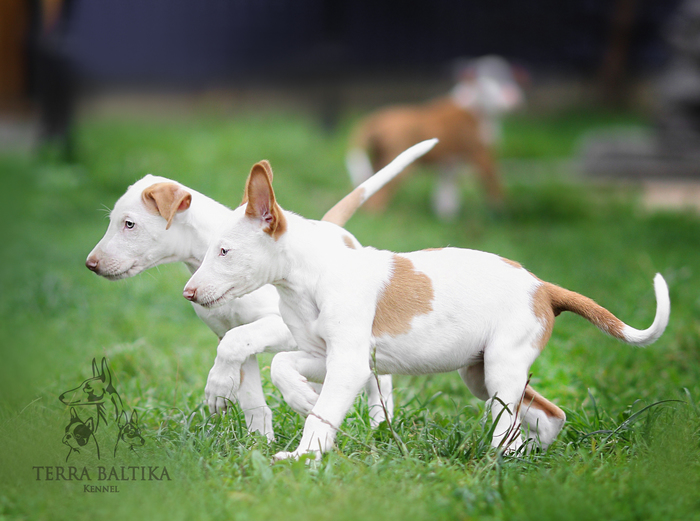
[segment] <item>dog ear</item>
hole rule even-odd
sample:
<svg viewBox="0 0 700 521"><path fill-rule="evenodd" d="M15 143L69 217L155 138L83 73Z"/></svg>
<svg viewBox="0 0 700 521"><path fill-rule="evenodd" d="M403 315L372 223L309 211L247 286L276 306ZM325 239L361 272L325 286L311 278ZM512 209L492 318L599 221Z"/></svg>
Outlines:
<svg viewBox="0 0 700 521"><path fill-rule="evenodd" d="M131 416L129 420L129 423L136 424L138 423L138 415L136 410L132 410Z"/></svg>
<svg viewBox="0 0 700 521"><path fill-rule="evenodd" d="M244 204L247 204L245 212L246 216L255 219L260 220L264 231L270 235L276 240L286 231L286 219L281 209L277 203L272 185L272 170L268 161L264 160L255 164L252 168L246 183L244 199Z"/></svg>
<svg viewBox="0 0 700 521"><path fill-rule="evenodd" d="M270 181L270 186L273 179L273 172L270 164L268 160L262 160L252 167L254 169L259 166L263 168L268 176ZM248 203L248 186L250 182L251 175L250 174L247 180L244 195L240 206L244 205Z"/></svg>
<svg viewBox="0 0 700 521"><path fill-rule="evenodd" d="M97 365L96 360L97 359L93 358L92 363L92 367L93 377L94 377L98 376L98 369Z"/></svg>
<svg viewBox="0 0 700 521"><path fill-rule="evenodd" d="M101 375L100 375L103 382L107 383L108 385L111 384L112 377L111 376L111 372L108 366L108 364L106 358L107 357L103 357L101 364Z"/></svg>
<svg viewBox="0 0 700 521"><path fill-rule="evenodd" d="M188 209L191 203L192 195L174 182L162 182L151 185L142 191L142 201L151 213L158 213L167 221L166 230L170 227L175 214Z"/></svg>
<svg viewBox="0 0 700 521"><path fill-rule="evenodd" d="M74 407L71 407L70 409L70 413L71 423L78 418L77 413Z"/></svg>

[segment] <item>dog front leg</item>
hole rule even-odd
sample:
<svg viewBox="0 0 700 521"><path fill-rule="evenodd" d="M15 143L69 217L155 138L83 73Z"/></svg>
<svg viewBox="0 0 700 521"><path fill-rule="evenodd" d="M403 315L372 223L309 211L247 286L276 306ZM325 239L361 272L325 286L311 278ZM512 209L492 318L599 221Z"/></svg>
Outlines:
<svg viewBox="0 0 700 521"><path fill-rule="evenodd" d="M451 221L455 219L459 213L460 209L460 186L458 182L456 164L442 165L433 194L433 207L434 211L439 218L445 221Z"/></svg>
<svg viewBox="0 0 700 521"><path fill-rule="evenodd" d="M392 421L394 406L392 388L392 379L391 375L381 375L377 378L372 374L365 387L368 399L368 404L370 419L370 424L372 428L378 427L380 423L387 420Z"/></svg>
<svg viewBox="0 0 700 521"><path fill-rule="evenodd" d="M321 387L319 384L324 381L326 373L326 358L302 351L277 353L273 358L271 366L271 378L273 383L282 394L284 400L294 410L304 416L309 416L319 397Z"/></svg>
<svg viewBox="0 0 700 521"><path fill-rule="evenodd" d="M254 356L266 350L274 351L297 348L291 334L279 316L269 316L251 323L229 330L221 340L217 349L217 355L213 366L209 373L205 390L205 399L212 414L224 412L228 406L229 402L237 397L247 403L240 403L244 410L253 410L250 420L254 423L248 423L248 413L245 417L250 431L258 430L262 424L264 430L260 432L268 437L272 437L271 422L269 431L267 427L270 415L270 411L265 404L257 363ZM245 386L245 393L238 393L242 381ZM252 356L254 361L248 361ZM256 419L261 415L261 420Z"/></svg>
<svg viewBox="0 0 700 521"><path fill-rule="evenodd" d="M356 397L371 376L368 360L368 356L362 356L352 349L348 349L343 352L329 353L326 363L327 371L325 382L317 401L306 420L301 441L297 449L292 452L279 452L274 457L275 461L290 458L297 459L304 454L313 454L317 460L325 452L332 448L336 433Z"/></svg>
<svg viewBox="0 0 700 521"><path fill-rule="evenodd" d="M273 359L271 367L271 377L273 383L281 393L286 403L296 411L304 416L308 416L316 403L326 374L326 359L305 352L304 351L278 353ZM370 424L374 429L382 422L393 417L393 407L392 380L391 375L379 375L378 382L372 374L364 387L367 394L370 419Z"/></svg>
<svg viewBox="0 0 700 521"><path fill-rule="evenodd" d="M249 432L256 432L266 436L269 442L275 441L274 432L272 424L272 413L265 400L262 385L257 357L252 354L243 364L241 368L241 383L237 394L239 405L244 414L247 427Z"/></svg>

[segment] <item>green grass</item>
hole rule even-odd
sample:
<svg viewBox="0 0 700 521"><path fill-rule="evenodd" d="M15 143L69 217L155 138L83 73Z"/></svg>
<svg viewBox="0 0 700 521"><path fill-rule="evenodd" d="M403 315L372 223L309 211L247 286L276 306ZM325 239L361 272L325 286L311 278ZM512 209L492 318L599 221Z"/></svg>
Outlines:
<svg viewBox="0 0 700 521"><path fill-rule="evenodd" d="M183 266L165 266L128 280L110 283L87 272L82 263L106 228L105 212L133 181L149 172L174 178L229 205L238 205L249 166L264 157L272 161L279 204L308 217L318 218L349 189L342 165L348 121L338 135L326 136L306 117L291 113L227 117L201 116L168 121L86 121L79 129L79 165L70 165L13 155L0 156L0 174L3 184L0 290L2 357L0 365L0 519L446 519L700 519L700 321L700 218L684 213L642 211L636 190L587 183L551 160L572 155L581 132L604 124L638 120L624 115L580 114L546 118L519 117L507 123L503 156L535 158L538 163L505 161L510 200L506 210L495 216L486 206L474 181L464 183L464 208L457 223L439 223L429 211L430 178L418 175L403 187L388 212L380 218L359 212L347 226L364 244L401 251L448 245L488 250L521 262L537 276L588 295L636 327L647 327L654 315L653 274L660 270L670 284L672 319L664 336L653 346L637 350L608 338L578 316L559 317L551 341L532 369L532 385L565 409L570 421L548 453L502 458L489 447L487 414L455 374L395 378L397 409L393 435L386 426L372 432L364 402L359 399L338 437L338 448L320 463L288 462L270 466L271 455L298 443L303 423L269 383L269 356L260 362L278 436L274 445L246 433L241 413L211 418L201 404L206 377L215 355L216 340L180 294L188 275ZM147 443L139 453L97 461L87 453L70 460L81 466L167 466L172 481L119 482L119 493L85 493L82 482L37 480L33 466L65 466L67 448L60 442L68 413L56 397L90 375L90 360L107 355L126 406L138 411Z"/></svg>

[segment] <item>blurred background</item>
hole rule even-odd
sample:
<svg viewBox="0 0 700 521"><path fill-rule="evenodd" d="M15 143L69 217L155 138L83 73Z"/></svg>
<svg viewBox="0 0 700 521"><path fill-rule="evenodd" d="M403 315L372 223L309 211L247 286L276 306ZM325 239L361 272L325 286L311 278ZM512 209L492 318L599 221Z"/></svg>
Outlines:
<svg viewBox="0 0 700 521"><path fill-rule="evenodd" d="M700 140L700 66L700 6L693 0L577 0L566 2L505 0L497 3L456 0L438 0L434 2L305 0L297 2L204 0L197 2L159 0L107 2L79 0L3 0L0 4L0 148L4 150L50 150L53 157L71 162L81 161L74 129L96 114L154 116L204 108L224 114L289 107L306 112L327 133L337 132L346 119L388 104L421 102L447 93L455 82L455 69L465 60L492 54L503 56L517 68L527 104L514 116L563 115L571 121L595 111L624 117L603 118L601 125L583 124L570 153L583 173L648 180L651 184L650 204L697 204L694 183L687 182L700 174L693 151ZM534 153L532 147L516 145L507 136L501 155L523 158ZM591 127L603 130L614 123L614 131L590 134ZM620 124L636 126L632 131L619 132Z"/></svg>

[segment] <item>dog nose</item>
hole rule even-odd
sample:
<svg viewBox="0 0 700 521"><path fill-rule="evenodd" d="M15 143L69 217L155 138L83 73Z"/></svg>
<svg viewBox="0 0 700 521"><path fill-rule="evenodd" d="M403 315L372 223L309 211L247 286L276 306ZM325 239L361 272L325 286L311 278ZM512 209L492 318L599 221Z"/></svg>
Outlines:
<svg viewBox="0 0 700 521"><path fill-rule="evenodd" d="M96 272L98 267L99 262L97 258L92 256L88 257L85 264L88 269L94 272Z"/></svg>
<svg viewBox="0 0 700 521"><path fill-rule="evenodd" d="M194 288L186 287L183 291L183 297L189 300L194 302L196 298L196 289Z"/></svg>

